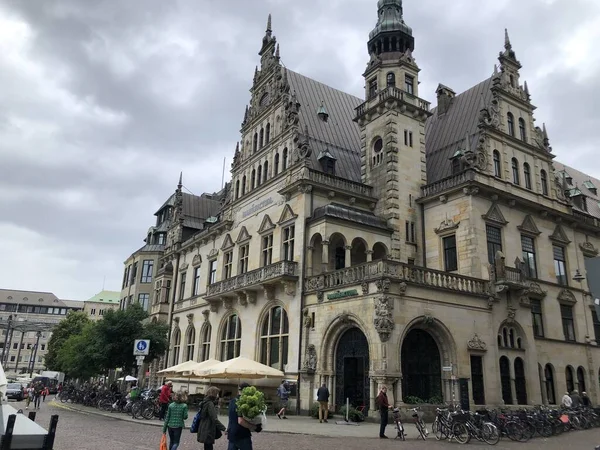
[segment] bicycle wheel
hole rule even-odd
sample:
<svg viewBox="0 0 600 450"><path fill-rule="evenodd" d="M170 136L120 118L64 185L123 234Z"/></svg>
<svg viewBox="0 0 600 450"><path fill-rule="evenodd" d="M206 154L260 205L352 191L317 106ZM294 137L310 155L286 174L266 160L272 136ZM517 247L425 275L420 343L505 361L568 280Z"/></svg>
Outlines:
<svg viewBox="0 0 600 450"><path fill-rule="evenodd" d="M447 438L447 434L445 431L445 427L436 416L432 425L432 430L436 438L436 440L442 440Z"/></svg>
<svg viewBox="0 0 600 450"><path fill-rule="evenodd" d="M523 437L523 428L518 422L514 421L510 421L504 424L506 434L511 440L516 441L521 441Z"/></svg>
<svg viewBox="0 0 600 450"><path fill-rule="evenodd" d="M484 422L481 431L481 437L483 441L490 445L494 445L498 443L500 439L500 434L497 428L494 424L489 422Z"/></svg>
<svg viewBox="0 0 600 450"><path fill-rule="evenodd" d="M426 440L427 437L424 423L420 420L417 420L415 424L420 436L423 440Z"/></svg>
<svg viewBox="0 0 600 450"><path fill-rule="evenodd" d="M153 418L154 416L154 406L152 405L146 405L142 410L142 417L147 420L149 420Z"/></svg>
<svg viewBox="0 0 600 450"><path fill-rule="evenodd" d="M452 427L452 436L461 444L467 444L470 440L470 434L466 424L462 423L454 423Z"/></svg>

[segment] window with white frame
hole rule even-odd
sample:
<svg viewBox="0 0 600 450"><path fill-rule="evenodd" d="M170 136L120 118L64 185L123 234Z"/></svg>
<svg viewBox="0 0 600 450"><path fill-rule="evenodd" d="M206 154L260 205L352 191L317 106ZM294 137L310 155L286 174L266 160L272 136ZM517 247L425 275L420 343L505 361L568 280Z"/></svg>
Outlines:
<svg viewBox="0 0 600 450"><path fill-rule="evenodd" d="M232 359L240 355L241 337L241 323L237 314L232 314L227 318L222 330L220 343L221 345L221 352L220 356L222 361Z"/></svg>
<svg viewBox="0 0 600 450"><path fill-rule="evenodd" d="M282 245L283 249L283 260L293 261L294 257L294 245L295 229L295 225L289 225L291 226L284 227L282 231L283 233L282 237L283 237Z"/></svg>
<svg viewBox="0 0 600 450"><path fill-rule="evenodd" d="M243 274L247 272L248 271L249 253L249 244L246 244L239 247L239 274Z"/></svg>
<svg viewBox="0 0 600 450"><path fill-rule="evenodd" d="M271 308L268 314L264 319L261 329L261 352L260 361L261 363L283 371L288 361L288 353L289 325L286 311L281 306L276 306Z"/></svg>

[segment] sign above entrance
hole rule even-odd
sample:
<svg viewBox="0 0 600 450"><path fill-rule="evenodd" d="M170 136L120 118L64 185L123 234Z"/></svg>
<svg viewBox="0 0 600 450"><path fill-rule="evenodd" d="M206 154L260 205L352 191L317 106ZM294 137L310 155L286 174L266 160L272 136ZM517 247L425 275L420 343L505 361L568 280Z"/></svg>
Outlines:
<svg viewBox="0 0 600 450"><path fill-rule="evenodd" d="M273 204L274 201L272 197L270 197L257 203L252 204L251 206L246 209L242 211L242 218L245 218L259 211L272 204Z"/></svg>
<svg viewBox="0 0 600 450"><path fill-rule="evenodd" d="M443 366L442 369L442 371L447 372L452 372L452 366Z"/></svg>
<svg viewBox="0 0 600 450"><path fill-rule="evenodd" d="M357 296L359 292L355 289L351 289L353 290L339 291L329 294L327 294L327 299L330 300L334 300L348 297Z"/></svg>

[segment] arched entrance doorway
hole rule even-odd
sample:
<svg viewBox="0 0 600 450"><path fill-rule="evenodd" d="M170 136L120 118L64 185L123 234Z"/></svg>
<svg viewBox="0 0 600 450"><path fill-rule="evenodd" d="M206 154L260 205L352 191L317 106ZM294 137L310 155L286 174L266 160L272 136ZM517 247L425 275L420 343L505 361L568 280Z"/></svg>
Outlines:
<svg viewBox="0 0 600 450"><path fill-rule="evenodd" d="M441 363L440 352L437 344L433 337L427 331L419 329L413 329L406 336L403 342L401 352L402 378L402 383L403 401L409 403L415 402L415 397L429 403L432 398L434 403L440 403L444 400L442 396Z"/></svg>
<svg viewBox="0 0 600 450"><path fill-rule="evenodd" d="M347 398L349 398L350 404L356 407L365 405L365 409L368 409L369 403L370 388L369 383L369 351L367 338L359 328L353 327L344 332L338 341L335 356L335 379L336 383L335 390L335 400L337 407L345 404Z"/></svg>

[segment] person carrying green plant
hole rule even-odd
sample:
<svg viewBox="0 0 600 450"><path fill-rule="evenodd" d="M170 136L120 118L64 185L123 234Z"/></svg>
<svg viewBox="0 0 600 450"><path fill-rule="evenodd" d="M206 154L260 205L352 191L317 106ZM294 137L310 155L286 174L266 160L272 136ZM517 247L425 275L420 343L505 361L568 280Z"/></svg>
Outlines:
<svg viewBox="0 0 600 450"><path fill-rule="evenodd" d="M242 382L239 386L239 393L237 398L230 401L228 413L229 419L228 427L226 432L228 437L228 450L252 450L252 446L251 431L259 432L263 430L260 421L256 424L249 421L255 418L264 411L264 394L252 387L247 382Z"/></svg>

